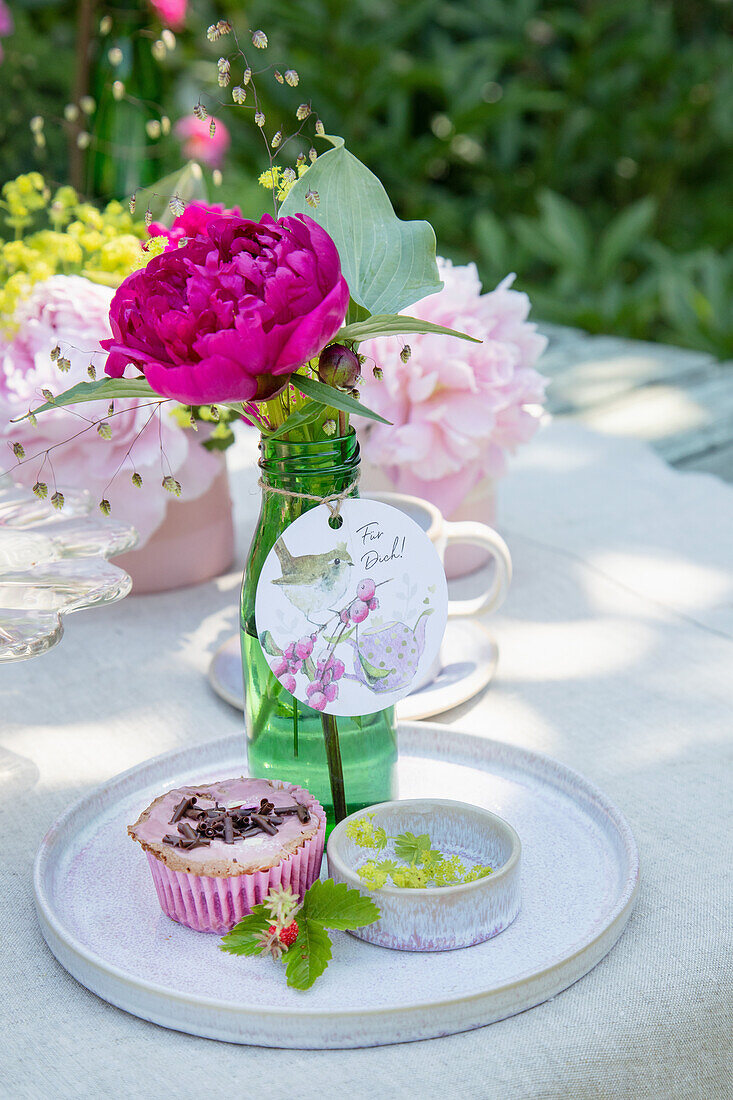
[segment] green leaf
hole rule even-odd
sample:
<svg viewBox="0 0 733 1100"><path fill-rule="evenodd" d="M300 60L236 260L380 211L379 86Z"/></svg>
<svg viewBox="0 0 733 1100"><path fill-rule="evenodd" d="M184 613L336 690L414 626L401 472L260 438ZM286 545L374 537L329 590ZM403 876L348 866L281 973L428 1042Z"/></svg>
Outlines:
<svg viewBox="0 0 733 1100"><path fill-rule="evenodd" d="M213 452L223 452L234 443L234 434L228 422L222 420L216 426L207 439L203 441L202 446L206 449Z"/></svg>
<svg viewBox="0 0 733 1100"><path fill-rule="evenodd" d="M149 398L163 402L168 399L154 391L144 377L128 378L106 378L91 382L81 382L55 397L53 402L47 402L32 411L35 415L55 408L101 400L132 398ZM27 414L13 422L19 422L27 418Z"/></svg>
<svg viewBox="0 0 733 1100"><path fill-rule="evenodd" d="M150 210L154 221L169 226L175 217L169 206L170 200L176 195L185 203L199 201L206 202L208 198L206 183L201 168L197 162L189 161L183 168L162 178L146 188L136 190L136 210L141 211Z"/></svg>
<svg viewBox="0 0 733 1100"><path fill-rule="evenodd" d="M253 907L252 913L246 916L227 934L222 939L220 950L237 955L253 955L261 953L263 946L258 936L267 931L273 922L271 917L265 910L264 905L260 904Z"/></svg>
<svg viewBox="0 0 733 1100"><path fill-rule="evenodd" d="M359 652L359 659L363 669L370 681L378 681L387 677L395 671L394 667L391 668L379 669L374 666Z"/></svg>
<svg viewBox="0 0 733 1100"><path fill-rule="evenodd" d="M283 651L277 644L269 630L265 630L260 634L259 639L261 645L264 651L271 656L281 656Z"/></svg>
<svg viewBox="0 0 733 1100"><path fill-rule="evenodd" d="M359 321L366 320L370 315L369 310L359 304L350 298L345 320L346 325Z"/></svg>
<svg viewBox="0 0 733 1100"><path fill-rule="evenodd" d="M297 938L288 950L285 957L287 981L288 986L303 990L310 988L318 977L323 973L332 957L331 939L322 925L298 914L299 931Z"/></svg>
<svg viewBox="0 0 733 1100"><path fill-rule="evenodd" d="M562 196L546 188L540 195L538 204L542 212L541 223L549 240L554 244L567 263L579 268L589 262L590 236L587 220L580 208Z"/></svg>
<svg viewBox="0 0 733 1100"><path fill-rule="evenodd" d="M435 234L431 226L425 221L403 222L397 218L384 188L378 178L345 148L343 138L327 136L334 148L320 155L301 179L293 185L280 209L280 217L301 213L306 214L323 226L336 243L343 272L353 300L373 313L393 313L442 288L437 266ZM319 205L314 209L307 203L306 194L312 191L319 193Z"/></svg>
<svg viewBox="0 0 733 1100"><path fill-rule="evenodd" d="M343 392L314 379L299 374L291 375L291 383L304 395L323 404L351 414L356 414L386 424L391 424L388 420L364 406L361 402Z"/></svg>
<svg viewBox="0 0 733 1100"><path fill-rule="evenodd" d="M268 439L274 439L279 438L295 428L304 426L313 422L320 416L323 410L323 404L309 401L298 408L293 409L286 419L278 428L271 432L261 432Z"/></svg>
<svg viewBox="0 0 733 1100"><path fill-rule="evenodd" d="M336 883L332 880L316 880L306 893L302 911L309 921L314 921L328 928L343 930L356 929L375 922L380 916L380 911L371 899L362 895L357 889L349 889L345 883Z"/></svg>
<svg viewBox="0 0 733 1100"><path fill-rule="evenodd" d="M370 338L393 335L403 335L413 333L430 333L448 335L480 344L482 341L464 333L413 317L397 314L380 314L348 325L338 331L333 341L361 341Z"/></svg>
<svg viewBox="0 0 733 1100"><path fill-rule="evenodd" d="M656 213L656 200L648 195L622 210L608 225L600 239L596 260L598 276L602 279L611 277L619 263L642 239L651 225Z"/></svg>
<svg viewBox="0 0 733 1100"><path fill-rule="evenodd" d="M405 860L410 863L419 863L422 859L424 854L431 850L431 841L428 834L421 834L417 837L411 832L406 832L395 837L395 854L400 858Z"/></svg>

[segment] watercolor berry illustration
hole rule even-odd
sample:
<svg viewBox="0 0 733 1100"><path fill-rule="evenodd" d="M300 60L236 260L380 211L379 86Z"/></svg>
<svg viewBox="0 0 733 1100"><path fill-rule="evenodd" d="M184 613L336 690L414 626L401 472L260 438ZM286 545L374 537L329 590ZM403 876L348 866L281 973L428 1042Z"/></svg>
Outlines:
<svg viewBox="0 0 733 1100"><path fill-rule="evenodd" d="M298 693L298 677L302 677L308 706L322 712L339 697L339 682L344 679L360 683L377 695L400 690L408 686L414 678L425 644L425 626L433 608L427 607L420 614L413 629L403 622L383 623L379 620L367 628L368 619L381 608L377 592L379 585L370 577L362 577L351 591L338 589L347 602L339 608L328 612L328 617L311 633L280 645L269 630L262 631L259 639L274 675L291 695ZM338 548L335 552L315 556L327 560L329 569L339 569L343 562L344 549ZM293 564L288 567L296 574Z"/></svg>

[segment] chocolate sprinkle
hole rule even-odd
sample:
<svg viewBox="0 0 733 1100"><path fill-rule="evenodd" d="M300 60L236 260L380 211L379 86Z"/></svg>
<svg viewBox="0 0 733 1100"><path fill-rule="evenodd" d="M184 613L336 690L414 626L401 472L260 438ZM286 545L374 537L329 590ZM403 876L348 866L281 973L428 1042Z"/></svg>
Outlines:
<svg viewBox="0 0 733 1100"><path fill-rule="evenodd" d="M262 828L266 832L270 835L275 835L278 829L273 825L270 822L267 818L260 814L256 813L251 815L251 820Z"/></svg>
<svg viewBox="0 0 733 1100"><path fill-rule="evenodd" d="M170 823L178 825L179 836L169 834L163 837L163 843L186 850L209 845L213 839L222 839L227 844L262 833L274 836L286 816L297 814L301 823L307 823L310 819L308 808L299 802L294 806L278 808L266 798L261 799L259 807L236 806L229 809L216 802L210 807L198 806L195 795L183 799L175 808ZM181 819L185 817L196 824L194 826Z"/></svg>
<svg viewBox="0 0 733 1100"><path fill-rule="evenodd" d="M196 802L196 798L193 796L185 798L177 805L169 822L170 824L177 823Z"/></svg>

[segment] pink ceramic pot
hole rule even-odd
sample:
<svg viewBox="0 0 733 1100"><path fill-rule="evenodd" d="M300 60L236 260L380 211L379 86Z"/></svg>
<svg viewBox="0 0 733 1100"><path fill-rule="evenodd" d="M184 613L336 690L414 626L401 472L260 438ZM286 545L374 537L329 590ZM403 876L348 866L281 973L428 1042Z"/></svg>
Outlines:
<svg viewBox="0 0 733 1100"><path fill-rule="evenodd" d="M234 552L234 534L226 464L222 455L221 469L209 488L199 497L191 501L169 500L163 522L144 545L115 559L115 563L127 572L133 579L132 595L155 593L200 583L227 571L232 563Z"/></svg>

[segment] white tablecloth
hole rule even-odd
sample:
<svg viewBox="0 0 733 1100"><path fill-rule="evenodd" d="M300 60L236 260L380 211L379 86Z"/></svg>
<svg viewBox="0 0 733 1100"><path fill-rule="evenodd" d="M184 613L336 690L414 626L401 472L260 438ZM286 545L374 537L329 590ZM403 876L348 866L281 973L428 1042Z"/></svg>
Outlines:
<svg viewBox="0 0 733 1100"><path fill-rule="evenodd" d="M237 573L193 589L134 599L69 619L62 644L43 658L2 668L0 921L3 929L0 968L4 1030L0 1053L0 1096L11 1098L167 1097L336 1094L350 1097L582 1098L714 1098L731 1096L730 751L733 720L733 489L711 477L674 473L642 445L603 437L557 421L526 449L501 487L500 525L514 556L515 576L510 598L492 624L501 652L498 677L480 698L444 717L459 728L555 755L599 784L628 816L641 850L643 882L636 910L619 944L593 972L551 1002L490 1027L438 1040L358 1051L304 1052L230 1046L164 1030L112 1008L77 984L48 953L36 924L31 891L31 860L44 832L69 803L105 779L155 754L238 730L242 718L210 692L205 675L212 651L236 628ZM231 462L242 558L257 505L250 439L237 445Z"/></svg>

